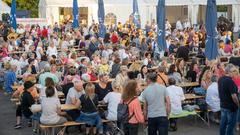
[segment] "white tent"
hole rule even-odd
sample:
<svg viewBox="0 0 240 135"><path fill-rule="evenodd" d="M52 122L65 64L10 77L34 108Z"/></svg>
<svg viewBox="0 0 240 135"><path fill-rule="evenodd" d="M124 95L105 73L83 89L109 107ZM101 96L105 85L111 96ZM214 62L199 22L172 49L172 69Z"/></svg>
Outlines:
<svg viewBox="0 0 240 135"><path fill-rule="evenodd" d="M200 22L204 22L205 18L205 12L206 8L207 0L166 0L167 9L166 16L171 22L175 22L178 18L185 19L189 19L192 24L196 24ZM46 18L51 25L55 22L59 22L60 18L60 8L68 8L73 6L72 3L73 0L40 0L39 5L39 18ZM129 17L132 12L132 6L133 0L104 0L105 8L105 14L114 14L117 18L117 22L124 22L129 19ZM148 21L156 18L156 7L159 0L138 0L140 14L141 18L142 26ZM230 7L228 11L229 16L233 21L235 25L234 29L236 32L239 28L240 22L240 11L239 13L240 5L240 0L217 0L217 5L227 5ZM93 18L94 20L98 20L97 14L98 6L97 4L98 0L78 0L79 7L87 7L87 20L89 25Z"/></svg>
<svg viewBox="0 0 240 135"><path fill-rule="evenodd" d="M2 14L5 13L9 13L10 15L11 8L5 3L1 0L0 1L0 20L2 20Z"/></svg>

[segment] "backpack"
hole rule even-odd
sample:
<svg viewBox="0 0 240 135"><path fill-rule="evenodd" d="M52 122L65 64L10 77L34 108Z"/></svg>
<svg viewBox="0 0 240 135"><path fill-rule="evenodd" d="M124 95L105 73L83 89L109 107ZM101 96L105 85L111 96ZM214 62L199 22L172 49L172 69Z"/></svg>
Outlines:
<svg viewBox="0 0 240 135"><path fill-rule="evenodd" d="M129 123L127 122L134 116L134 112L130 117L129 114L129 109L128 105L137 97L133 97L128 103L121 102L118 104L117 113L117 121L123 124L125 123Z"/></svg>

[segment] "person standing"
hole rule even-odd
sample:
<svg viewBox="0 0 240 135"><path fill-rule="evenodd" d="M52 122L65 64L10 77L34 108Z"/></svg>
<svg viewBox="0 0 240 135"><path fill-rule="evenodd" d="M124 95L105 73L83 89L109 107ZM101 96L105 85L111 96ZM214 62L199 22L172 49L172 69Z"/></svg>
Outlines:
<svg viewBox="0 0 240 135"><path fill-rule="evenodd" d="M238 89L236 85L232 79L232 77L234 74L235 66L232 64L228 64L225 69L225 75L219 79L218 84L218 88L220 100L221 114L220 131L220 135L234 135L234 128L236 124L237 119L237 115L239 104L238 95Z"/></svg>
<svg viewBox="0 0 240 135"><path fill-rule="evenodd" d="M6 64L5 63L5 68L7 71L5 72L4 79L4 84L5 90L4 94L7 95L11 94L13 91L12 87L14 84L15 86L17 81L16 72L15 74L17 67L16 65Z"/></svg>
<svg viewBox="0 0 240 135"><path fill-rule="evenodd" d="M162 85L159 85L157 82L157 74L155 73L150 73L147 78L149 84L147 88L143 91L142 95L144 102L144 114L145 118L148 118L148 135L157 135L157 131L159 135L168 135L168 126L169 124L168 117L171 111L170 99L168 93L166 89L167 88Z"/></svg>
<svg viewBox="0 0 240 135"><path fill-rule="evenodd" d="M131 80L127 82L125 87L124 88L122 95L122 102L126 104L128 104L129 114L129 118L128 123L124 124L123 126L124 134L127 135L138 135L139 124L144 123L144 117L142 113L141 105L139 100L137 97L137 92L139 89L139 87L137 81L133 80Z"/></svg>

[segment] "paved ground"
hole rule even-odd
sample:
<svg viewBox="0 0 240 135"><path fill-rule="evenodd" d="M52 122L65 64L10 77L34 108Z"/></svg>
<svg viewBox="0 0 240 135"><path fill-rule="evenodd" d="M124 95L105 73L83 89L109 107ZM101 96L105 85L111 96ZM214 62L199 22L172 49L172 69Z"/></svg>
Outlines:
<svg viewBox="0 0 240 135"><path fill-rule="evenodd" d="M12 129L15 124L15 107L10 101L10 97L5 96L4 97L3 92L1 89L0 94L0 135L33 135L31 128L29 128L25 125L26 126L19 130ZM187 117L189 118L180 119L178 122L178 131L176 132L170 132L169 135L218 135L218 126L213 124L212 123L209 129L202 121L201 122L198 118L196 122L195 123L194 117ZM79 135L82 134L78 131L74 131L74 129L71 129L70 133L67 135ZM144 133L139 134L142 135L144 135Z"/></svg>

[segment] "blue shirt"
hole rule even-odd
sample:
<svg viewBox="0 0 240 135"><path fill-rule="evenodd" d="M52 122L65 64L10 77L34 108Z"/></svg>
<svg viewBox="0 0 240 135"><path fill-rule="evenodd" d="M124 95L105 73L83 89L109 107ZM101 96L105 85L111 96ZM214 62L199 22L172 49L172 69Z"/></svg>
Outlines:
<svg viewBox="0 0 240 135"><path fill-rule="evenodd" d="M15 83L13 82L16 82L16 76L15 72L11 71L7 71L4 76L5 84L4 82L5 91L8 92L12 92L13 90L11 86Z"/></svg>

